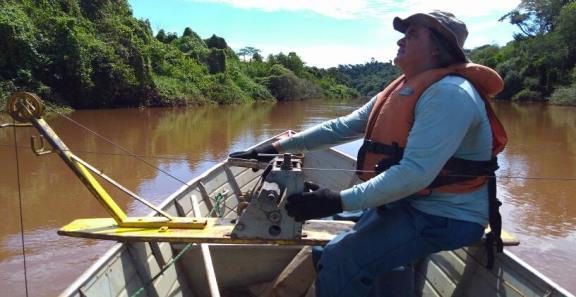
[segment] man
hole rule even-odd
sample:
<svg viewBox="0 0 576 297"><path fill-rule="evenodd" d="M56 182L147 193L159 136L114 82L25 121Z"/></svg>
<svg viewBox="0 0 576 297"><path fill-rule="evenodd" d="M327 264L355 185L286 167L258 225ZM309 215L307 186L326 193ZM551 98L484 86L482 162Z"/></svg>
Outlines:
<svg viewBox="0 0 576 297"><path fill-rule="evenodd" d="M286 207L288 214L300 221L333 215L344 210L366 210L352 231L340 235L315 254L315 266L317 270L316 289L317 296L372 296L377 290L376 281L392 270L439 251L456 249L479 241L488 222L490 204L492 216L498 203L495 197L495 181L485 176L494 176L496 154L503 149L506 139L504 131L485 99L499 92L503 86L501 78L492 70L483 66L467 63L463 48L468 33L465 24L447 12L436 11L427 14L419 13L404 19L394 18L393 27L406 35L397 42L399 48L394 62L404 74L364 106L349 115L323 123L276 143L245 152L233 153L231 157L258 158L258 153L303 152L325 148L364 137L365 141L358 154L358 174L365 182L339 192L309 184L311 191L289 197ZM400 292L378 292L390 296L398 296ZM499 238L499 227L495 226L498 231L494 238Z"/></svg>

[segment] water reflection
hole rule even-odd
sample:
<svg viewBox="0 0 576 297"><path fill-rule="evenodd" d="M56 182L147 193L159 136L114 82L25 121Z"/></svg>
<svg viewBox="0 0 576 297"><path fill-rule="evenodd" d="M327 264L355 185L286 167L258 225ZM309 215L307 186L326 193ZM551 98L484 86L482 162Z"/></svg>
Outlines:
<svg viewBox="0 0 576 297"><path fill-rule="evenodd" d="M505 176L518 176L543 179L514 179L502 180L502 186L505 190L508 205L515 207L509 209L508 219L513 219L523 229L522 233L526 233L532 236L542 236L563 237L576 230L576 201L572 198L576 184L576 180L558 180L546 178L576 178L576 120L573 115L576 109L568 107L547 107L541 104L521 105L499 104L496 111L503 114L501 118L509 134L510 144L506 150L502 168L499 173Z"/></svg>
<svg viewBox="0 0 576 297"><path fill-rule="evenodd" d="M71 118L145 159L146 163L129 156L123 151L61 117L49 118L49 123L71 149L78 155L141 196L157 204L183 185L178 180L187 181L225 158L229 152L247 147L287 129L300 130L325 120L349 113L363 103L309 101L220 107L216 106L184 109L127 109L73 112ZM29 150L29 137L36 133L32 128L18 129L22 198L31 296L54 296L89 266L112 243L56 236L56 229L78 217L106 217L104 210L56 155L37 157ZM503 199L504 227L517 235L523 244L511 250L571 291L576 291L576 286L569 280L576 270L576 202L573 198L576 181L502 178L499 189ZM510 143L503 156L499 175L510 177L576 177L576 108L500 103L494 105L508 131ZM11 129L0 129L0 138L0 214L4 222L0 226L0 285L8 296L24 296L18 191L16 175L16 163ZM106 187L129 215L145 215L149 210L116 190ZM358 147L356 143L339 147L353 156ZM174 179L156 168L161 169L179 180Z"/></svg>
<svg viewBox="0 0 576 297"><path fill-rule="evenodd" d="M507 130L510 141L503 158L499 175L514 177L526 177L527 179L512 178L500 180L499 190L504 201L503 211L504 228L513 232L521 240L521 246L510 249L528 263L572 292L576 292L576 285L570 280L576 272L576 260L573 256L576 252L576 202L573 198L575 193L576 179L576 119L574 115L576 108L568 107L547 106L540 104L527 104L519 105L503 103L494 106Z"/></svg>

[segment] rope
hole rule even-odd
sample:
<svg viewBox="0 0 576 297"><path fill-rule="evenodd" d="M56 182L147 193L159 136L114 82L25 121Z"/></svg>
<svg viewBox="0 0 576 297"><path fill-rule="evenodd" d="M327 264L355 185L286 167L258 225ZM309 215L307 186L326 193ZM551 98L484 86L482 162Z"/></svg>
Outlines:
<svg viewBox="0 0 576 297"><path fill-rule="evenodd" d="M153 282L161 275L171 266L187 252L192 247L192 243L188 243L183 249L164 266L158 273L145 284L139 288L136 292L131 295L131 297L136 297L140 295L145 289L147 287Z"/></svg>
<svg viewBox="0 0 576 297"><path fill-rule="evenodd" d="M27 261L25 245L24 226L22 201L21 188L20 172L19 161L18 146L17 139L16 126L14 126L13 129L14 144L16 161L17 181L18 189L19 205L20 227L20 231L22 247L23 263L24 272L25 288L26 296L29 296L28 290L27 271ZM15 120L13 124L16 124Z"/></svg>
<svg viewBox="0 0 576 297"><path fill-rule="evenodd" d="M220 193L218 193L215 198L215 204L211 210L209 214L209 216L212 216L214 213L215 212L218 216L220 218L224 217L224 213L226 205L223 203L225 199L224 195L223 195ZM223 206L225 207L221 207L221 203Z"/></svg>

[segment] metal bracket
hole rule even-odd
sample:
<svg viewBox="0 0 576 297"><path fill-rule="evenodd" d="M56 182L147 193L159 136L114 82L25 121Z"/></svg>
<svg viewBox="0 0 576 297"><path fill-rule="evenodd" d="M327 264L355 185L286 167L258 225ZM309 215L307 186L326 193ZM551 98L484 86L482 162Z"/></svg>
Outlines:
<svg viewBox="0 0 576 297"><path fill-rule="evenodd" d="M269 171L257 193L251 193L251 198L246 208L240 213L235 226L230 235L233 239L299 239L303 237L302 230L302 223L295 221L292 217L288 216L284 208L286 201L284 199L292 194L304 191L304 177L301 168L301 160L293 160L290 155L277 156L272 163Z"/></svg>
<svg viewBox="0 0 576 297"><path fill-rule="evenodd" d="M38 156L49 154L53 152L53 150L46 150L45 146L44 137L43 135L40 135L40 142L39 146L38 146L35 135L30 137L32 151Z"/></svg>

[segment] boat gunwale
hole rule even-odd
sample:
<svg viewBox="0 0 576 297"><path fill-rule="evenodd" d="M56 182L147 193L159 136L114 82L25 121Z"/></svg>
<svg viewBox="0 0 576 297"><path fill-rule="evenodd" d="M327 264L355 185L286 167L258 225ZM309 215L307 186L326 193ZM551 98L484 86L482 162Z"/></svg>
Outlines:
<svg viewBox="0 0 576 297"><path fill-rule="evenodd" d="M528 272L532 273L536 277L541 280L549 286L554 290L566 297L576 297L576 296L548 277L520 258L513 252L506 248L505 248L503 252L504 255L510 258L511 261L526 269Z"/></svg>

